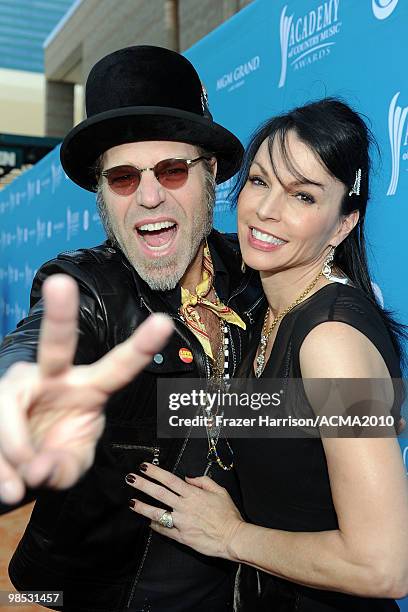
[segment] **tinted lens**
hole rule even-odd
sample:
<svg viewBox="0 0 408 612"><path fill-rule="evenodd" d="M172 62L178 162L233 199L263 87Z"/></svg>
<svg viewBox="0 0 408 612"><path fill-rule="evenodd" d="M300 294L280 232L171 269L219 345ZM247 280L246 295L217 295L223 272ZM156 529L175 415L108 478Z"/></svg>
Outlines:
<svg viewBox="0 0 408 612"><path fill-rule="evenodd" d="M174 160L170 159L168 160L164 160L158 163L155 167L155 175L157 179L163 187L171 189L179 188L187 181L188 175L188 166L186 162L182 160Z"/></svg>
<svg viewBox="0 0 408 612"><path fill-rule="evenodd" d="M115 193L119 195L130 195L135 192L140 182L140 172L137 168L130 166L119 166L108 170L107 176L108 184Z"/></svg>

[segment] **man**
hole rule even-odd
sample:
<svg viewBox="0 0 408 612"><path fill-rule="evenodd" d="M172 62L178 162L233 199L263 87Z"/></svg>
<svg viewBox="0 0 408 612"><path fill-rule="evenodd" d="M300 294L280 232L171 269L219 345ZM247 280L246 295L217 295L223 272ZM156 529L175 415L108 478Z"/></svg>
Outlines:
<svg viewBox="0 0 408 612"><path fill-rule="evenodd" d="M146 459L182 476L208 473L237 499L238 495L228 443L220 436L214 445L203 439L156 439L156 378L213 377L218 379L233 375L247 345L247 326L261 301L259 288L250 284L250 273L243 273L235 244L211 229L215 182L225 181L238 170L243 148L233 134L213 122L198 75L185 57L166 49L144 46L126 48L109 55L95 65L86 81L87 119L70 131L61 147L61 162L68 176L83 188L97 192L97 202L110 242L92 249L63 254L43 266L34 279L29 316L5 340L0 351L0 370L5 373L0 383L0 495L6 504L24 503L36 494L36 504L28 527L10 564L10 577L19 590L64 591L64 610L221 611L231 609L235 568L197 554L151 532L147 521L128 510L132 493L124 478ZM163 315L139 325L154 312L166 312L172 318L175 332L164 349L172 328ZM77 299L72 278L79 286L79 316L76 324ZM166 512L161 523L171 528L171 512Z"/></svg>

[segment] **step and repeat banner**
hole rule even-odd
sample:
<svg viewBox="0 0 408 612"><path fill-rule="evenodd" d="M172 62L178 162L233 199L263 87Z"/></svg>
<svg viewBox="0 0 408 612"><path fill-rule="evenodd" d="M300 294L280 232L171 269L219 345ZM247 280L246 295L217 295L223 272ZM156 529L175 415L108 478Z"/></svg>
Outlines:
<svg viewBox="0 0 408 612"><path fill-rule="evenodd" d="M381 156L374 157L374 172L367 224L370 261L378 295L385 307L391 309L402 322L408 324L408 284L405 279L407 258L405 248L408 223L407 191L408 187L408 81L406 77L406 63L408 55L408 2L400 0L256 0L185 53L197 68L208 94L210 108L215 119L233 131L246 143L250 134L262 120L290 108L326 96L339 96L367 117L380 146ZM55 256L58 252L96 244L104 240L104 233L96 212L94 196L78 188L67 179L59 164L59 151L55 150L0 194L0 334L5 334L27 313L29 291L33 274L42 262ZM235 214L229 210L228 195L231 185L229 181L219 187L215 216L215 227L228 231L235 231ZM403 447L404 459L408 459L408 448ZM408 603L402 602L402 609L408 611Z"/></svg>
<svg viewBox="0 0 408 612"><path fill-rule="evenodd" d="M405 67L408 50L408 3L402 0L300 0L284 1L256 0L185 53L197 68L208 93L210 107L215 119L234 131L245 143L255 127L266 118L297 105L328 95L340 96L367 117L380 145L381 156L374 159L373 196L369 206L367 228L370 250L370 261L379 296L387 308L393 309L399 318L408 323L408 286L404 278L405 238L408 216L404 195L408 189L408 84ZM57 149L0 193L0 336L13 328L27 312L29 290L33 274L40 264L63 250L92 245L103 240L104 234L95 209L94 196L78 188L65 177L58 160ZM229 211L228 197L231 181L219 187L215 218L215 227L228 231L235 231L235 214Z"/></svg>
<svg viewBox="0 0 408 612"><path fill-rule="evenodd" d="M33 276L41 264L54 257L60 252L98 244L106 238L96 210L94 195L78 187L67 178L59 162L59 146L31 169L23 174L0 193L0 336L15 328L16 324L27 314L29 306L29 294Z"/></svg>

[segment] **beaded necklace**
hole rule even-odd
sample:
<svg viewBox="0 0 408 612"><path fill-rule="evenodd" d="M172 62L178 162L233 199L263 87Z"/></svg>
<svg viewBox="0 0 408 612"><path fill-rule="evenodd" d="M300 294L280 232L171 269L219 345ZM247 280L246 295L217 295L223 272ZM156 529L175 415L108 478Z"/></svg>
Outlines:
<svg viewBox="0 0 408 612"><path fill-rule="evenodd" d="M229 388L226 384L229 378L229 345L228 328L227 323L220 319L221 341L217 356L212 365L212 374L210 380L210 387L220 389ZM212 413L210 406L206 406L204 415L208 418L209 424L206 428L209 448L207 458L210 463L215 461L222 470L227 471L232 469L234 464L232 460L228 465L224 464L217 451L217 445L221 429L221 425L216 424L215 418L218 414L218 406L215 413ZM233 452L228 440L225 438L227 447L232 457Z"/></svg>

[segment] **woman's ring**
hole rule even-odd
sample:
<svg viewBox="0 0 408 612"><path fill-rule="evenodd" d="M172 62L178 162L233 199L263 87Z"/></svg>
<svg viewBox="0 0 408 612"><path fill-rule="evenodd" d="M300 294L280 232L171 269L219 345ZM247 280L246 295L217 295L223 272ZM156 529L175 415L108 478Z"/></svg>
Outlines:
<svg viewBox="0 0 408 612"><path fill-rule="evenodd" d="M169 528L173 528L174 526L173 518L171 512L167 511L165 511L161 516L158 521L158 523L164 527Z"/></svg>

